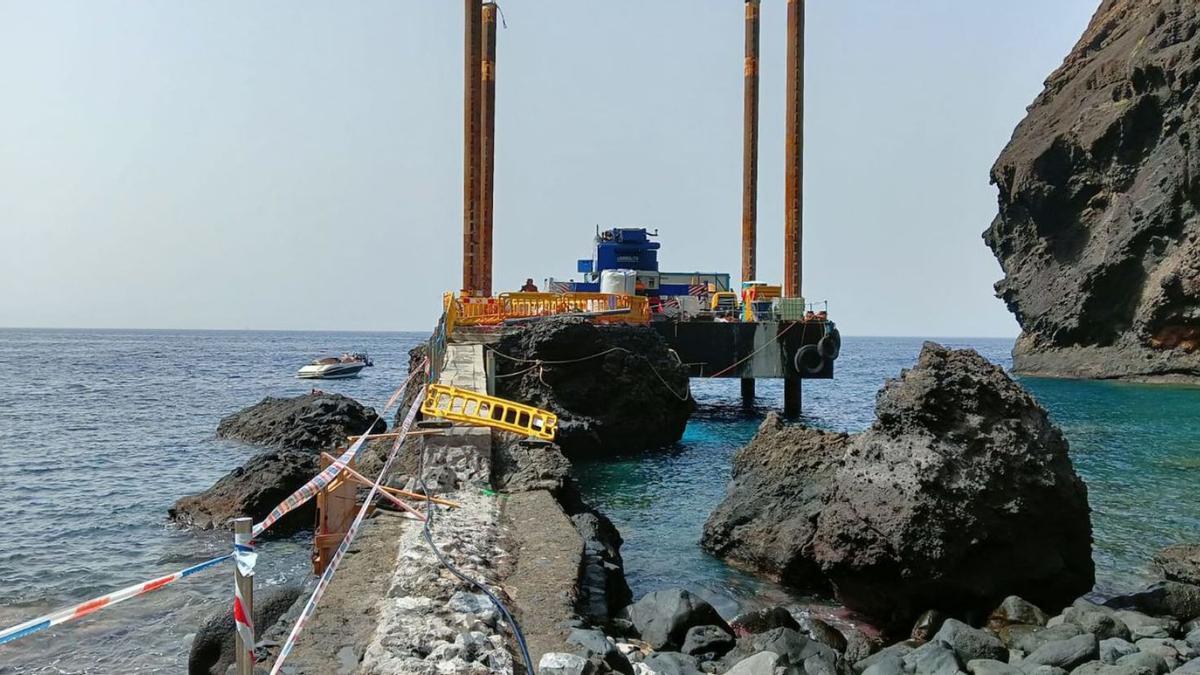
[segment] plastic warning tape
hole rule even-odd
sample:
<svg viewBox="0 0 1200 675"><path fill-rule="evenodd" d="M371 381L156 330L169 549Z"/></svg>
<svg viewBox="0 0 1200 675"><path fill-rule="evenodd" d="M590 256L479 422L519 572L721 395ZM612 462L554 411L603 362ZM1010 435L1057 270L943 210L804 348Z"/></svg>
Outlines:
<svg viewBox="0 0 1200 675"><path fill-rule="evenodd" d="M212 567L232 558L233 554L227 554L192 566L171 574L152 580L132 585L119 590L23 623L0 632L0 645L59 624L79 619L98 610L137 596L157 590L167 585Z"/></svg>
<svg viewBox="0 0 1200 675"><path fill-rule="evenodd" d="M383 481L388 474L391 466L413 423L420 408L424 393L423 387L412 405L403 423L400 434L395 440L385 463L367 496L335 552L280 650L270 671L271 675L277 675L294 646L300 633L314 612L338 566L356 535L359 528Z"/></svg>

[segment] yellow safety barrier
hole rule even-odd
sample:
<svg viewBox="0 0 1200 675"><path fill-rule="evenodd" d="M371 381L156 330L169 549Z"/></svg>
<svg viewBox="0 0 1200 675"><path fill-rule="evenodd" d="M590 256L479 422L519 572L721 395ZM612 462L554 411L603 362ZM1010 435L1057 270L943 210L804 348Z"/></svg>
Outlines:
<svg viewBox="0 0 1200 675"><path fill-rule="evenodd" d="M426 395L421 407L422 414L463 423L490 427L544 440L553 441L557 431L557 416L552 413L533 407L463 389L445 385L433 384L427 387Z"/></svg>
<svg viewBox="0 0 1200 675"><path fill-rule="evenodd" d="M650 319L649 303L645 297L602 293L541 293L514 292L501 294L496 298L460 296L448 292L444 297L444 307L447 318L447 332L452 334L454 326L479 326L498 325L509 319L518 319L574 313L592 313L616 310L628 310L624 312L590 317L592 321L599 323L648 323Z"/></svg>

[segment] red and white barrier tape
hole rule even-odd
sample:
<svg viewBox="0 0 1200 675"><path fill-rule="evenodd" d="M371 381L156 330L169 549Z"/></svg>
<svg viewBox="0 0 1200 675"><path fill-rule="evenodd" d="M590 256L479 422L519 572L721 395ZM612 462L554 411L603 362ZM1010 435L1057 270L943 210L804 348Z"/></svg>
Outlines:
<svg viewBox="0 0 1200 675"><path fill-rule="evenodd" d="M343 557L357 533L359 527L376 495L416 417L424 397L425 388L423 385L404 421L399 435L395 440L389 455L371 489L321 577L283 645L270 671L271 675L277 675L294 646L299 635L307 621L312 615Z"/></svg>
<svg viewBox="0 0 1200 675"><path fill-rule="evenodd" d="M233 557L231 553L198 564L159 578L129 586L108 594L31 620L10 628L0 631L0 644L10 642L56 625L82 618L100 609L155 590L214 566Z"/></svg>
<svg viewBox="0 0 1200 675"><path fill-rule="evenodd" d="M233 615L236 633L241 639L243 647L249 652L250 663L254 663L254 652L255 646L253 617L246 609L247 602L235 577L234 592ZM244 577L253 577L257 556L254 546L248 533L235 533L235 543L234 560L240 574Z"/></svg>

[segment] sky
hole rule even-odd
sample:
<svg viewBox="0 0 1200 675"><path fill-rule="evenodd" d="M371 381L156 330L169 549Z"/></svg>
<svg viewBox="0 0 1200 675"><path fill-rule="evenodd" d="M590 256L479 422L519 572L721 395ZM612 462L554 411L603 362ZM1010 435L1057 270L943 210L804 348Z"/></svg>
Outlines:
<svg viewBox="0 0 1200 675"><path fill-rule="evenodd" d="M463 3L451 0L199 2L0 1L0 327L429 330L440 312L440 295L461 283ZM979 236L997 212L988 170L1045 80L1080 36L1099 0L809 0L807 17L804 296L829 302L831 318L849 335L1014 336L1020 330L991 288L1002 272ZM642 226L660 231L662 270L740 272L743 3L736 0L505 0L498 42L494 287L514 291L526 278L571 277L577 258L589 257L595 227ZM783 243L785 7L783 0L763 0L758 277L780 281Z"/></svg>

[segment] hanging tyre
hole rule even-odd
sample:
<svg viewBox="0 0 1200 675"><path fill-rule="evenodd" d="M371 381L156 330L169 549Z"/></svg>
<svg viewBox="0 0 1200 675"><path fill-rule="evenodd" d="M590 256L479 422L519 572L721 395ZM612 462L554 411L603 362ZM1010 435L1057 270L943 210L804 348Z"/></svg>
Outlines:
<svg viewBox="0 0 1200 675"><path fill-rule="evenodd" d="M813 374L819 373L824 369L825 361L822 357L816 345L810 344L802 346L795 354L794 359L794 365L797 371L802 373Z"/></svg>
<svg viewBox="0 0 1200 675"><path fill-rule="evenodd" d="M816 347L821 357L828 360L836 360L840 354L841 343L840 332L835 328L819 340Z"/></svg>

